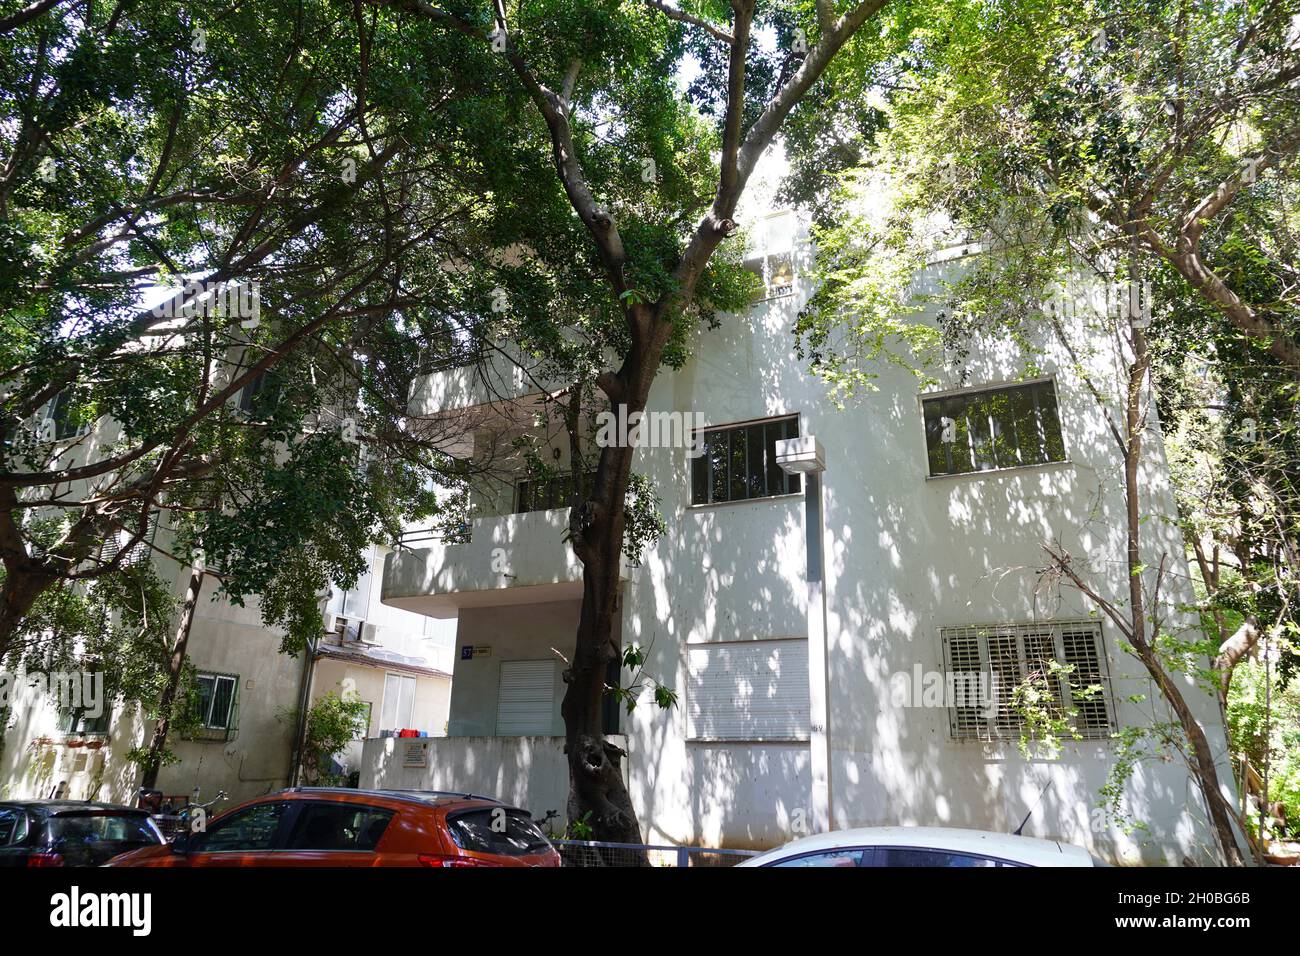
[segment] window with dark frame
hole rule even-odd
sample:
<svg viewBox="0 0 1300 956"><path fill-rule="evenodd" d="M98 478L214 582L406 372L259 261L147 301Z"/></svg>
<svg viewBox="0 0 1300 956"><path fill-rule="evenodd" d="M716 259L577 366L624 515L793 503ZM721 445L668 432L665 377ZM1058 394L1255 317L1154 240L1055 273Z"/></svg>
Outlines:
<svg viewBox="0 0 1300 956"><path fill-rule="evenodd" d="M546 479L522 479L516 483L514 513L518 513L565 508L570 506L574 490L573 475L569 473ZM590 488L595 482L595 472L591 472L584 477L584 486Z"/></svg>
<svg viewBox="0 0 1300 956"><path fill-rule="evenodd" d="M1066 460L1054 381L1045 380L1028 384L978 390L922 399L930 476L956 475Z"/></svg>
<svg viewBox="0 0 1300 956"><path fill-rule="evenodd" d="M706 429L703 436L703 453L692 460L692 503L696 505L755 499L801 492L801 476L786 474L776 462L775 443L780 440L799 436L799 417L795 415L749 424Z"/></svg>
<svg viewBox="0 0 1300 956"><path fill-rule="evenodd" d="M200 673L195 677L196 701L195 699L196 715L200 728L195 736L201 739L228 739L230 734L235 728L235 720L238 680L236 675L208 673Z"/></svg>
<svg viewBox="0 0 1300 956"><path fill-rule="evenodd" d="M107 735L109 731L110 714L108 706L104 704L101 714L97 717L89 716L87 708L83 707L70 709L62 714L62 732L68 734L91 735Z"/></svg>
<svg viewBox="0 0 1300 956"><path fill-rule="evenodd" d="M267 371L259 374L245 384L238 394L237 400L239 409L245 414L260 416L271 416L280 400L282 383L277 378L273 371ZM240 374L243 370L237 370L234 374Z"/></svg>
<svg viewBox="0 0 1300 956"><path fill-rule="evenodd" d="M53 439L58 440L64 440L76 437L88 429L88 425L83 424L75 420L72 415L71 403L73 395L71 389L64 389L51 400L48 407L48 416L53 423Z"/></svg>

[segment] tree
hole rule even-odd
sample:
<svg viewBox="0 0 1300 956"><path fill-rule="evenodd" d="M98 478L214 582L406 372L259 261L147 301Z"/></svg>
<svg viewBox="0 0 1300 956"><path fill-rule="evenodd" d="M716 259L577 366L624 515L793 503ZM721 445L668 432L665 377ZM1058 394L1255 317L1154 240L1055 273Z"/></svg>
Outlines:
<svg viewBox="0 0 1300 956"><path fill-rule="evenodd" d="M735 267L736 209L759 158L776 138L787 118L856 35L869 43L868 25L885 5L884 0L851 3L706 3L690 10L667 3L495 4L489 18L458 4L441 7L418 0L384 3L408 20L463 37L472 57L490 51L532 112L518 129L531 149L548 149L554 177L513 239L537 258L533 268L518 268L510 294L525 299L545 281L565 294L561 307L517 324L518 337L571 375L566 419L574 462L584 459L576 411L593 387L623 415L641 412L660 366L685 361L691 327L718 312L743 306L747 287ZM570 771L569 821L588 820L597 839L639 843L640 826L618 769L623 753L603 737L601 715L607 665L622 656L611 634L629 517L632 447L607 444L595 451L594 478L574 481L568 539L583 564L583 595L574 653L563 675L567 686L562 706ZM689 48L700 52L706 80L696 85L696 96L717 117L716 138L676 93L673 78ZM790 42L773 56L761 54L760 30Z"/></svg>
<svg viewBox="0 0 1300 956"><path fill-rule="evenodd" d="M0 659L46 590L114 574L139 547L154 548L159 513L178 519L183 553L202 547L223 558L227 594L265 593L271 622L288 627L297 646L312 626L313 588L357 570L356 546L372 532L393 539L399 515L430 510L423 474L435 467L429 443L401 431L406 387L420 364L457 347L458 293L437 273L483 193L476 162L458 154L457 144L486 136L483 117L458 114L452 100L427 101L427 86L479 80L456 66L435 36L414 44L367 10L322 3L291 9L276 3L156 8L90 3L8 18L1 33L4 130L0 135L0 243L5 253L0 274L3 461L0 465L0 553L4 566L0 622ZM329 490L294 510L285 498L304 487ZM266 536L274 507L301 523ZM219 304L233 287L252 316ZM310 531L317 550L300 551ZM145 301L173 289L158 307Z"/></svg>
<svg viewBox="0 0 1300 956"><path fill-rule="evenodd" d="M284 630L283 651L297 653L321 632L319 600L332 584L349 587L363 567L362 551L372 540L397 541L403 522L437 510L430 479L452 463L431 449L438 435L403 428L408 385L417 372L464 349L465 286L441 268L475 230L470 214L486 205L483 150L494 121L428 89L477 90L492 73L457 63L439 36L414 39L360 5L194 4L187 8L90 3L50 6L2 21L0 222L0 388L0 661L38 667L53 656L100 666L84 630L65 626L70 611L87 620L86 600L115 618L131 609L94 596L122 592L154 555L190 568L187 595L177 611L153 612L149 632L122 661L151 677L123 685L122 695L156 720L151 739L135 753L148 785L169 757L167 736L187 719L188 628L205 579L237 605L256 596L266 626Z"/></svg>
<svg viewBox="0 0 1300 956"><path fill-rule="evenodd" d="M332 761L343 751L348 743L364 733L369 712L369 705L354 694L341 696L330 693L321 697L309 708L306 719L303 749L303 771L306 782L314 786L337 786L346 782L330 770Z"/></svg>

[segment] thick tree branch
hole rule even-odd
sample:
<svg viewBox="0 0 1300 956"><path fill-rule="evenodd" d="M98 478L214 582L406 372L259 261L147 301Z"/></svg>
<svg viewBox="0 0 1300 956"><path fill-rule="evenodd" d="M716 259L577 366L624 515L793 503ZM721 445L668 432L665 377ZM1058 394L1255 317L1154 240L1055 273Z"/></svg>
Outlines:
<svg viewBox="0 0 1300 956"><path fill-rule="evenodd" d="M686 12L664 0L645 0L646 5L661 12L670 19L702 29L715 38L727 44L734 44L734 37L725 30L701 18Z"/></svg>
<svg viewBox="0 0 1300 956"><path fill-rule="evenodd" d="M66 1L64 0L37 0L28 6L0 20L0 34L6 34L39 16L48 10Z"/></svg>

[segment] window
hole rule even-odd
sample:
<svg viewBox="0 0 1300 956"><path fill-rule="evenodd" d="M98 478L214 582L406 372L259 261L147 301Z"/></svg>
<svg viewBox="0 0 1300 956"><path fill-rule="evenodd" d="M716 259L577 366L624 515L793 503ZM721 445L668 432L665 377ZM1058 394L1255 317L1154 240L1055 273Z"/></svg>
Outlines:
<svg viewBox="0 0 1300 956"><path fill-rule="evenodd" d="M504 736L551 735L554 727L555 701L555 663L551 660L501 661L499 676L496 735Z"/></svg>
<svg viewBox="0 0 1300 956"><path fill-rule="evenodd" d="M522 856L547 852L552 845L525 811L498 807L463 812L449 817L448 828L457 846L467 851L509 856Z"/></svg>
<svg viewBox="0 0 1300 956"><path fill-rule="evenodd" d="M1049 380L1023 385L974 391L922 399L930 476L962 474L1065 460L1065 455L1054 383Z"/></svg>
<svg viewBox="0 0 1300 956"><path fill-rule="evenodd" d="M66 389L56 395L49 403L47 407L47 416L52 422L53 432L52 436L54 440L63 440L75 437L88 429L88 425L84 425L73 418L71 406L72 391Z"/></svg>
<svg viewBox="0 0 1300 956"><path fill-rule="evenodd" d="M324 850L373 851L394 815L394 811L343 803L313 803L306 804L298 817L285 848L296 850Z"/></svg>
<svg viewBox="0 0 1300 956"><path fill-rule="evenodd" d="M520 513L569 507L574 493L573 474L565 474L547 479L525 479L517 482L516 487L514 512ZM584 477L584 486L590 488L595 482L595 472L591 472Z"/></svg>
<svg viewBox="0 0 1300 956"><path fill-rule="evenodd" d="M746 250L743 266L757 276L762 284L755 297L756 302L792 294L794 290L794 260L793 256L796 222L794 214L790 212L780 212L757 220L751 232L751 246Z"/></svg>
<svg viewBox="0 0 1300 956"><path fill-rule="evenodd" d="M156 845L162 842L160 833L146 814L126 814L109 811L90 810L85 812L61 813L50 817L47 824L47 839L54 845L110 842L134 846Z"/></svg>
<svg viewBox="0 0 1300 956"><path fill-rule="evenodd" d="M958 685L948 700L951 736L960 739L1018 739L1025 730L1024 718L1014 705L1015 688L1026 681L1045 682L1056 703L1048 709L1053 717L1062 717L1083 738L1107 738L1112 731L1111 698L1100 623L1089 621L1021 625L973 626L941 628L950 687ZM1061 665L1054 674L1051 662Z"/></svg>
<svg viewBox="0 0 1300 956"><path fill-rule="evenodd" d="M859 848L822 851L818 853L812 853L779 861L770 865L774 867L799 868L855 868L862 865L863 850Z"/></svg>
<svg viewBox="0 0 1300 956"><path fill-rule="evenodd" d="M999 861L978 855L942 850L911 847L877 847L867 854L867 865L875 867L996 867L1000 865Z"/></svg>
<svg viewBox="0 0 1300 956"><path fill-rule="evenodd" d="M277 832L288 805L282 802L255 805L235 813L212 826L206 833L196 837L195 852L249 851L270 850L275 848Z"/></svg>
<svg viewBox="0 0 1300 956"><path fill-rule="evenodd" d="M416 689L416 677L390 673L385 676L385 685L381 716L381 731L407 729L412 727L413 707Z"/></svg>
<svg viewBox="0 0 1300 956"><path fill-rule="evenodd" d="M200 726L197 737L201 739L227 740L236 727L238 677L234 675L207 673L199 673L196 678L196 717Z"/></svg>
<svg viewBox="0 0 1300 956"><path fill-rule="evenodd" d="M807 741L810 721L807 640L786 640L740 641L693 645L688 648L686 698L687 738L694 740L774 740Z"/></svg>
<svg viewBox="0 0 1300 956"><path fill-rule="evenodd" d="M692 503L698 505L751 499L797 493L801 490L800 475L787 475L776 462L775 443L782 439L799 437L799 416L792 416L753 424L707 429L704 434L704 453L692 460Z"/></svg>
<svg viewBox="0 0 1300 956"><path fill-rule="evenodd" d="M363 740L369 737L371 723L373 712L373 704L368 701L360 701L364 706L364 713L362 717L358 722L357 736L353 739Z"/></svg>
<svg viewBox="0 0 1300 956"><path fill-rule="evenodd" d="M376 559L374 548L367 548L365 554L366 568L358 577L354 586L346 591L337 587L331 587L331 597L326 610L339 618L345 618L355 632L361 623L367 619L370 611L369 605L375 578L374 570Z"/></svg>
<svg viewBox="0 0 1300 956"><path fill-rule="evenodd" d="M264 372L259 374L242 387L238 396L238 406L241 411L254 416L268 416L274 411L280 396L280 384L271 373ZM246 369L241 368L235 371L236 375L242 374Z"/></svg>
<svg viewBox="0 0 1300 956"><path fill-rule="evenodd" d="M28 828L26 812L20 808L0 808L0 847L19 844L27 837Z"/></svg>
<svg viewBox="0 0 1300 956"><path fill-rule="evenodd" d="M105 703L102 707L102 713L97 717L91 717L87 715L86 708L75 708L63 713L61 727L62 732L68 734L99 735L106 735L109 730L109 709Z"/></svg>

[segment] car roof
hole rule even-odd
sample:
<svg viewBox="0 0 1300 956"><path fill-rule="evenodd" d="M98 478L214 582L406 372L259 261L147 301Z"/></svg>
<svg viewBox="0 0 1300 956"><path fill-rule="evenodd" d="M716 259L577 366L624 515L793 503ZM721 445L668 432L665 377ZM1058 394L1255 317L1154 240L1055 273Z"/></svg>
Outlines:
<svg viewBox="0 0 1300 956"><path fill-rule="evenodd" d="M745 861L746 865L754 866L793 856L824 850L864 846L887 846L925 848L970 853L1036 866L1092 866L1091 856L1083 848L1057 841L997 832L962 828L907 826L885 826L835 830L806 837Z"/></svg>
<svg viewBox="0 0 1300 956"><path fill-rule="evenodd" d="M442 807L454 805L479 806L500 806L513 809L496 798L461 792L426 790L366 789L330 787L293 787L267 796L283 796L292 795L303 797L314 795L325 795L351 797L376 797Z"/></svg>
<svg viewBox="0 0 1300 956"><path fill-rule="evenodd" d="M50 815L91 811L112 811L134 815L147 815L147 811L122 805L116 804L86 801L56 800L18 800L0 801L0 807L20 808L44 813Z"/></svg>

